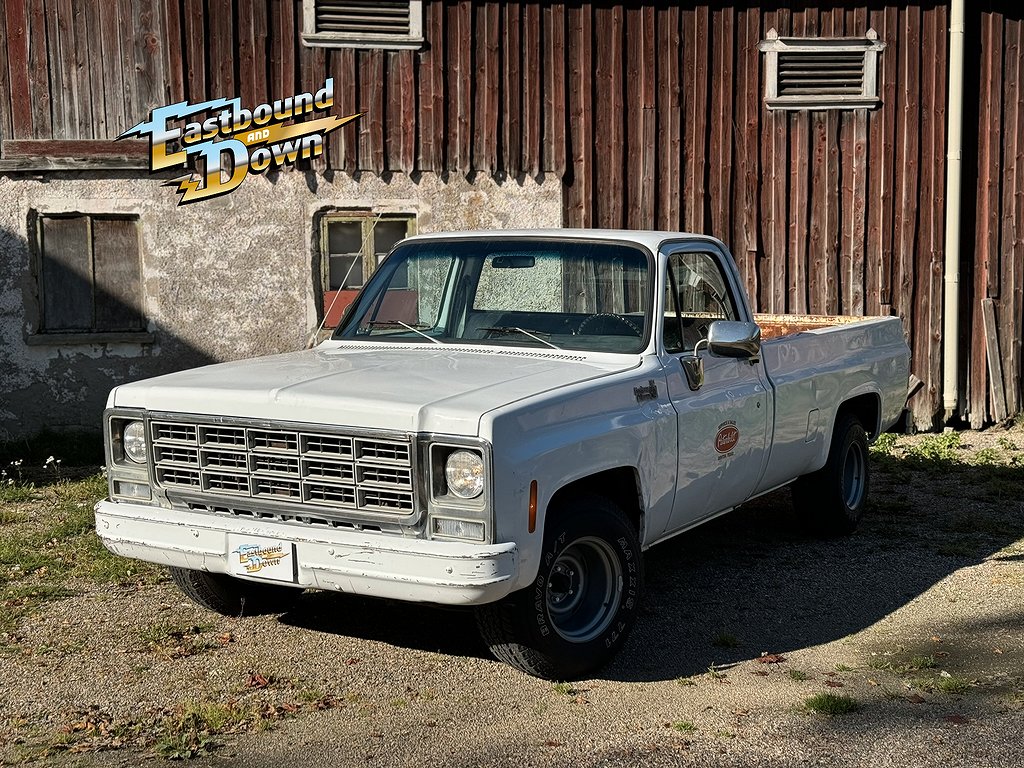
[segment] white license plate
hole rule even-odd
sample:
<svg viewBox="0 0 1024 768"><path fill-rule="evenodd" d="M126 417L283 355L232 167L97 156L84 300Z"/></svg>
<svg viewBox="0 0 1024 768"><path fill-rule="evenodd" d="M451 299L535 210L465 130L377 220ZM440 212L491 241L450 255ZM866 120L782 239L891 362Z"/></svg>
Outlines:
<svg viewBox="0 0 1024 768"><path fill-rule="evenodd" d="M228 534L228 549L229 567L232 574L273 581L293 583L297 580L297 567L294 544L288 541L259 537Z"/></svg>

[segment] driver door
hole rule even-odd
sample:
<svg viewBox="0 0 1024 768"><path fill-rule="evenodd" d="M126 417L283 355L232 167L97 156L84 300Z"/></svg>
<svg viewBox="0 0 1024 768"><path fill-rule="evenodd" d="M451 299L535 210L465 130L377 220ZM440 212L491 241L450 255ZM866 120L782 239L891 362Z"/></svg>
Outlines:
<svg viewBox="0 0 1024 768"><path fill-rule="evenodd" d="M678 529L743 502L752 494L763 468L768 420L768 402L760 358L741 359L713 356L703 344L698 354L704 364L704 383L697 391L691 390L679 359L692 354L699 341L706 339L711 323L718 319L737 320L750 316L736 299L738 288L730 282L731 271L724 269L725 255L705 243L684 245L668 254L663 329L668 376L668 392L678 417L678 477L672 516L667 530Z"/></svg>

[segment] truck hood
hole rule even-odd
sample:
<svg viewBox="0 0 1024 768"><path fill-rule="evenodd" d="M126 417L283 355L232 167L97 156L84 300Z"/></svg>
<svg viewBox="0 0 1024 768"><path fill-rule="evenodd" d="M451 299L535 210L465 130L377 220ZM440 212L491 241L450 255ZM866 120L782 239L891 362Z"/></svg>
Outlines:
<svg viewBox="0 0 1024 768"><path fill-rule="evenodd" d="M507 404L563 386L605 376L637 366L641 357L574 352L545 352L506 347L397 346L329 341L312 350L207 366L120 386L111 393L111 406L159 412L202 414L413 432L429 432L477 436L481 414Z"/></svg>

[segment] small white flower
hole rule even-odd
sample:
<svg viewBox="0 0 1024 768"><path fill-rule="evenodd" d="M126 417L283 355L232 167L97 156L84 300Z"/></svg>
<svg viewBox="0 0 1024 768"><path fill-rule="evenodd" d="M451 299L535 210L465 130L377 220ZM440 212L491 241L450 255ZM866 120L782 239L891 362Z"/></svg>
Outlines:
<svg viewBox="0 0 1024 768"><path fill-rule="evenodd" d="M22 466L23 461L20 459L12 462L11 461L11 465L15 467L19 467Z"/></svg>
<svg viewBox="0 0 1024 768"><path fill-rule="evenodd" d="M46 460L46 461L43 466L45 467L48 466L54 462L55 460L54 456L50 455Z"/></svg>

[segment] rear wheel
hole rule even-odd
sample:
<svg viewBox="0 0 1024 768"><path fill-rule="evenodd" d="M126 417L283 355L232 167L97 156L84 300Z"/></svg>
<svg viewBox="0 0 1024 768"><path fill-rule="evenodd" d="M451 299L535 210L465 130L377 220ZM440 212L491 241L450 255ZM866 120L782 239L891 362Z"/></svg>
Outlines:
<svg viewBox="0 0 1024 768"><path fill-rule="evenodd" d="M800 478L793 484L792 493L796 513L808 528L819 535L838 536L849 534L855 530L864 512L870 485L870 476L867 435L861 423L853 415L844 415L837 419L826 464L821 470Z"/></svg>
<svg viewBox="0 0 1024 768"><path fill-rule="evenodd" d="M253 583L222 574L172 567L168 569L174 582L186 596L205 608L226 616L256 615L283 612L291 607L303 590L297 588L270 584Z"/></svg>
<svg viewBox="0 0 1024 768"><path fill-rule="evenodd" d="M494 656L530 675L548 679L572 679L603 666L621 647L638 614L643 585L642 559L636 530L617 506L602 497L585 497L571 501L554 512L546 528L541 564L534 584L495 603L477 608L478 627Z"/></svg>

